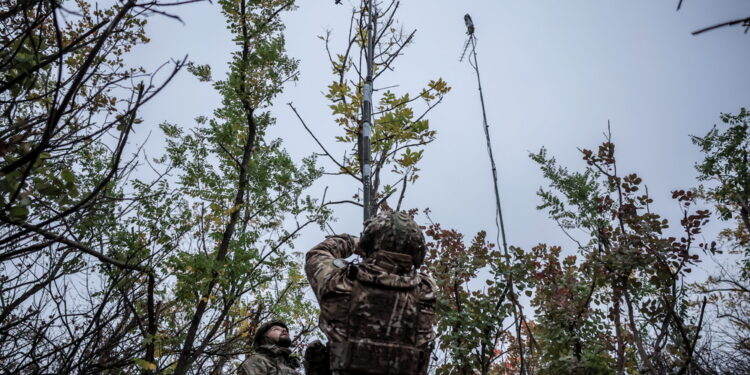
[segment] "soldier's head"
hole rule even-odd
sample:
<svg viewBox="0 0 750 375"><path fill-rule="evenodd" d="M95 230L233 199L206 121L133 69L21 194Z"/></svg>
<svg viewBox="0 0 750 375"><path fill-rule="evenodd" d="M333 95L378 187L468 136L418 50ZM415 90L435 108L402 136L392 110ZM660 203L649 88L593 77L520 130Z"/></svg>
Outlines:
<svg viewBox="0 0 750 375"><path fill-rule="evenodd" d="M383 212L369 219L365 223L363 232L360 239L359 246L368 257L375 252L380 250L411 255L413 263L416 268L420 267L423 261L426 249L424 236L420 228L407 212L401 211L391 211L387 212Z"/></svg>
<svg viewBox="0 0 750 375"><path fill-rule="evenodd" d="M282 347L287 347L291 346L291 340L289 334L287 325L281 321L272 321L264 324L258 329L255 335L253 343L256 349L263 345L276 345Z"/></svg>

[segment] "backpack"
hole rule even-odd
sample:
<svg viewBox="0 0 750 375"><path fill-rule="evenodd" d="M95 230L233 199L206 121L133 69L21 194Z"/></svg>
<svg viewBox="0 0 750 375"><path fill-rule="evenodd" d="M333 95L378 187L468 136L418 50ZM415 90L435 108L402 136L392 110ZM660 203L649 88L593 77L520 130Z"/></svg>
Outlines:
<svg viewBox="0 0 750 375"><path fill-rule="evenodd" d="M346 342L330 343L331 370L349 373L376 375L413 375L422 372L421 367L426 361L429 351L416 346L418 328L420 313L419 276L407 281L400 287L381 284L372 274L365 272L353 272L353 282L346 327L347 337Z"/></svg>

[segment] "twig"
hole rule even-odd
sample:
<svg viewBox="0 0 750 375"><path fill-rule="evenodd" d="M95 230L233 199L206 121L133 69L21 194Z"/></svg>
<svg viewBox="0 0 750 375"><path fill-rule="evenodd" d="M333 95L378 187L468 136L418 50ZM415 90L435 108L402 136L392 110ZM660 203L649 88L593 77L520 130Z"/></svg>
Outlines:
<svg viewBox="0 0 750 375"><path fill-rule="evenodd" d="M142 267L125 263L96 251L83 244L73 240L68 239L58 234L50 232L44 229L28 223L15 223L3 215L0 218L4 223L13 224L38 234L48 239L71 247L93 256L105 263L111 264L120 268L149 273L149 271Z"/></svg>
<svg viewBox="0 0 750 375"><path fill-rule="evenodd" d="M364 206L361 203L349 200L341 200L339 201L330 201L323 204L326 205L343 204L347 203L352 204L362 207Z"/></svg>
<svg viewBox="0 0 750 375"><path fill-rule="evenodd" d="M309 133L324 152L340 169L356 179L361 182L362 181L360 177L353 173L350 169L343 165L334 158L323 145L314 134L306 124L297 110L294 106L292 102L286 103L293 111L307 132Z"/></svg>
<svg viewBox="0 0 750 375"><path fill-rule="evenodd" d="M696 35L713 30L724 27L731 26L742 23L746 27L745 33L747 33L750 28L750 17L745 17L747 18L738 19L730 21L725 22L711 26L692 32L692 35Z"/></svg>

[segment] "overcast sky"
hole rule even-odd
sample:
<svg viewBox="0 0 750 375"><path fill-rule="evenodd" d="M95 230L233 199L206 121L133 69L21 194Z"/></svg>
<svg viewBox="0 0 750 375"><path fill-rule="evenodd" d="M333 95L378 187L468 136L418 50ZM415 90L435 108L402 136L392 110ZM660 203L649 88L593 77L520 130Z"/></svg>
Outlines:
<svg viewBox="0 0 750 375"><path fill-rule="evenodd" d="M735 112L750 103L750 38L740 27L726 28L693 37L690 32L708 25L750 15L750 2L743 0L685 0L681 11L676 12L677 0L595 1L404 0L397 17L406 30L417 29L416 41L396 63L396 71L382 76L379 86L399 85L395 92L414 91L432 79L442 77L453 89L430 117L430 126L438 132L436 141L426 149L420 178L405 198L405 208L431 208L434 220L470 235L486 228L494 239L494 203L491 175L484 140L476 78L468 62L458 62L466 38L463 14L470 13L476 26L479 59L493 145L501 182L500 190L509 244L528 248L540 242L572 246L546 214L536 210L538 188L545 184L537 167L527 156L543 146L563 164L578 170L585 166L576 147L595 148L601 141L610 120L621 173L639 172L656 202L655 208L675 222L679 213L669 191L697 186L693 165L701 157L687 135L704 135L723 112ZM299 10L285 15L288 54L301 60L299 82L288 86L271 110L279 123L270 135L283 138L287 149L296 159L320 151L285 104L292 101L322 141L339 156L347 147L333 143L333 136L340 134L322 93L333 79L320 36L330 29L334 37L333 49L343 49L352 5L349 0L335 6L333 0L301 0ZM193 62L212 65L215 79L223 79L233 44L217 5L205 3L177 8L185 24L159 17L151 19L147 30L153 42L134 51L136 60L152 68L172 57L188 56ZM164 121L192 126L195 116L208 115L220 104L220 97L206 84L184 72L143 112L144 124L158 133L157 125ZM325 178L311 194L319 195L329 185L329 198L346 199L358 188L349 177ZM360 209L340 207L335 231L357 233L362 229ZM301 251L323 238L321 234L310 230L297 244ZM153 135L149 150L153 157L161 153L159 137Z"/></svg>

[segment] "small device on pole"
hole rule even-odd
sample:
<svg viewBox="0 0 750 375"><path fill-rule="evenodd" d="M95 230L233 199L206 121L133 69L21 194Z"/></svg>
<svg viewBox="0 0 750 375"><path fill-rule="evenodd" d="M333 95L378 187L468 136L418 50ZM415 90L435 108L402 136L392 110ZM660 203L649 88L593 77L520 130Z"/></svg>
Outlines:
<svg viewBox="0 0 750 375"><path fill-rule="evenodd" d="M469 35L469 38L464 45L464 47L459 60L461 63L464 59L467 51L470 44L472 43L474 31L474 25L472 20L469 14L466 14L464 17L465 24L467 28L467 35Z"/></svg>
<svg viewBox="0 0 750 375"><path fill-rule="evenodd" d="M465 24L467 28L467 34L471 36L474 34L474 26L473 21L469 14L465 14L464 18Z"/></svg>
<svg viewBox="0 0 750 375"><path fill-rule="evenodd" d="M370 157L371 149L370 139L372 131L372 102L373 82L374 60L374 37L377 31L377 12L374 0L368 0L367 5L368 18L366 51L365 55L366 59L367 73L363 89L362 124L362 132L360 153L362 169L363 195L363 211L364 221L370 217L372 212L371 169L371 162Z"/></svg>

